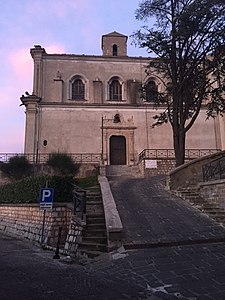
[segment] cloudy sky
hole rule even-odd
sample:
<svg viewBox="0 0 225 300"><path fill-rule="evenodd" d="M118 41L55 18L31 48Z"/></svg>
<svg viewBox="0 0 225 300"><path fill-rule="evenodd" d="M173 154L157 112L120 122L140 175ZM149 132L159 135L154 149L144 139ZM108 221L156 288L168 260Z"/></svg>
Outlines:
<svg viewBox="0 0 225 300"><path fill-rule="evenodd" d="M30 49L35 45L40 45L45 48L47 53L88 54L101 55L101 36L115 30L129 36L136 30L140 28L143 24L135 19L135 10L138 8L139 0L28 0L0 0L0 36L1 40L0 53L0 59L1 63L0 72L0 153L21 153L24 149L24 138L25 118L24 107L20 105L20 97L25 91L32 92L32 86L33 66L30 54ZM131 37L128 41L128 56L147 56L145 49L140 49L131 44Z"/></svg>

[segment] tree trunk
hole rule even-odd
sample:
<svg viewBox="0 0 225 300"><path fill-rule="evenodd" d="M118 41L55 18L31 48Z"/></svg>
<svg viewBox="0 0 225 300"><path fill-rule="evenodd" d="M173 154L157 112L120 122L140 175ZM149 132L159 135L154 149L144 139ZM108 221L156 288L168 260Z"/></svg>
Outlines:
<svg viewBox="0 0 225 300"><path fill-rule="evenodd" d="M184 164L185 160L185 141L186 135L184 129L179 129L174 132L174 147L175 155L176 167L180 166L180 165Z"/></svg>

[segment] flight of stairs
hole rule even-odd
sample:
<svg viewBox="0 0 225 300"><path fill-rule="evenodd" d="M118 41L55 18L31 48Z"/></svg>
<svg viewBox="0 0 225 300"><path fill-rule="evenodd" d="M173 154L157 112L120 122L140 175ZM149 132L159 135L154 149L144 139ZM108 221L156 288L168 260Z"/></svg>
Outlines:
<svg viewBox="0 0 225 300"><path fill-rule="evenodd" d="M142 178L143 176L140 171L139 166L135 165L131 166L125 165L110 165L106 166L106 176L110 179L130 178Z"/></svg>
<svg viewBox="0 0 225 300"><path fill-rule="evenodd" d="M197 187L193 186L192 187L186 188L182 188L176 191L175 194L185 200L192 204L195 207L208 215L208 216L224 226L225 226L225 209L218 204L216 203L210 203L205 200L199 193Z"/></svg>
<svg viewBox="0 0 225 300"><path fill-rule="evenodd" d="M82 241L79 243L77 252L78 256L93 258L103 253L103 252L107 252L108 247L107 246L107 236L106 229L104 212L101 194L99 186L96 187L88 190L87 191L86 214L86 225L83 231L82 236Z"/></svg>

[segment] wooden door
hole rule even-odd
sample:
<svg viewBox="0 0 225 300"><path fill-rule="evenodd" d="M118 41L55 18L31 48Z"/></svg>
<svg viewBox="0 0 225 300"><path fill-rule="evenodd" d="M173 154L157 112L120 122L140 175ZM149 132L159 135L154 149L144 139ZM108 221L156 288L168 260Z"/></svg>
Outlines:
<svg viewBox="0 0 225 300"><path fill-rule="evenodd" d="M111 136L110 139L110 164L113 165L125 165L126 163L126 140L124 136Z"/></svg>

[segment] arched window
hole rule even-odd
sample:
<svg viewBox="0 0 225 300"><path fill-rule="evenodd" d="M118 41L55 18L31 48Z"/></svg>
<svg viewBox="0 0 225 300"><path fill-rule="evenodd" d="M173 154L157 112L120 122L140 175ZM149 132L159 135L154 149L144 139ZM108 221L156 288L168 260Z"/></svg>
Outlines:
<svg viewBox="0 0 225 300"><path fill-rule="evenodd" d="M155 81L151 80L146 84L145 91L146 89L146 101L149 102L155 102L157 100L158 94L158 89L156 84Z"/></svg>
<svg viewBox="0 0 225 300"><path fill-rule="evenodd" d="M122 86L119 81L120 80L114 79L113 79L109 85L109 99L112 100L122 100Z"/></svg>
<svg viewBox="0 0 225 300"><path fill-rule="evenodd" d="M81 79L75 79L72 84L72 99L77 100L84 100L85 98L85 86Z"/></svg>
<svg viewBox="0 0 225 300"><path fill-rule="evenodd" d="M113 54L113 56L117 56L118 54L118 48L116 44L114 44L112 48Z"/></svg>

